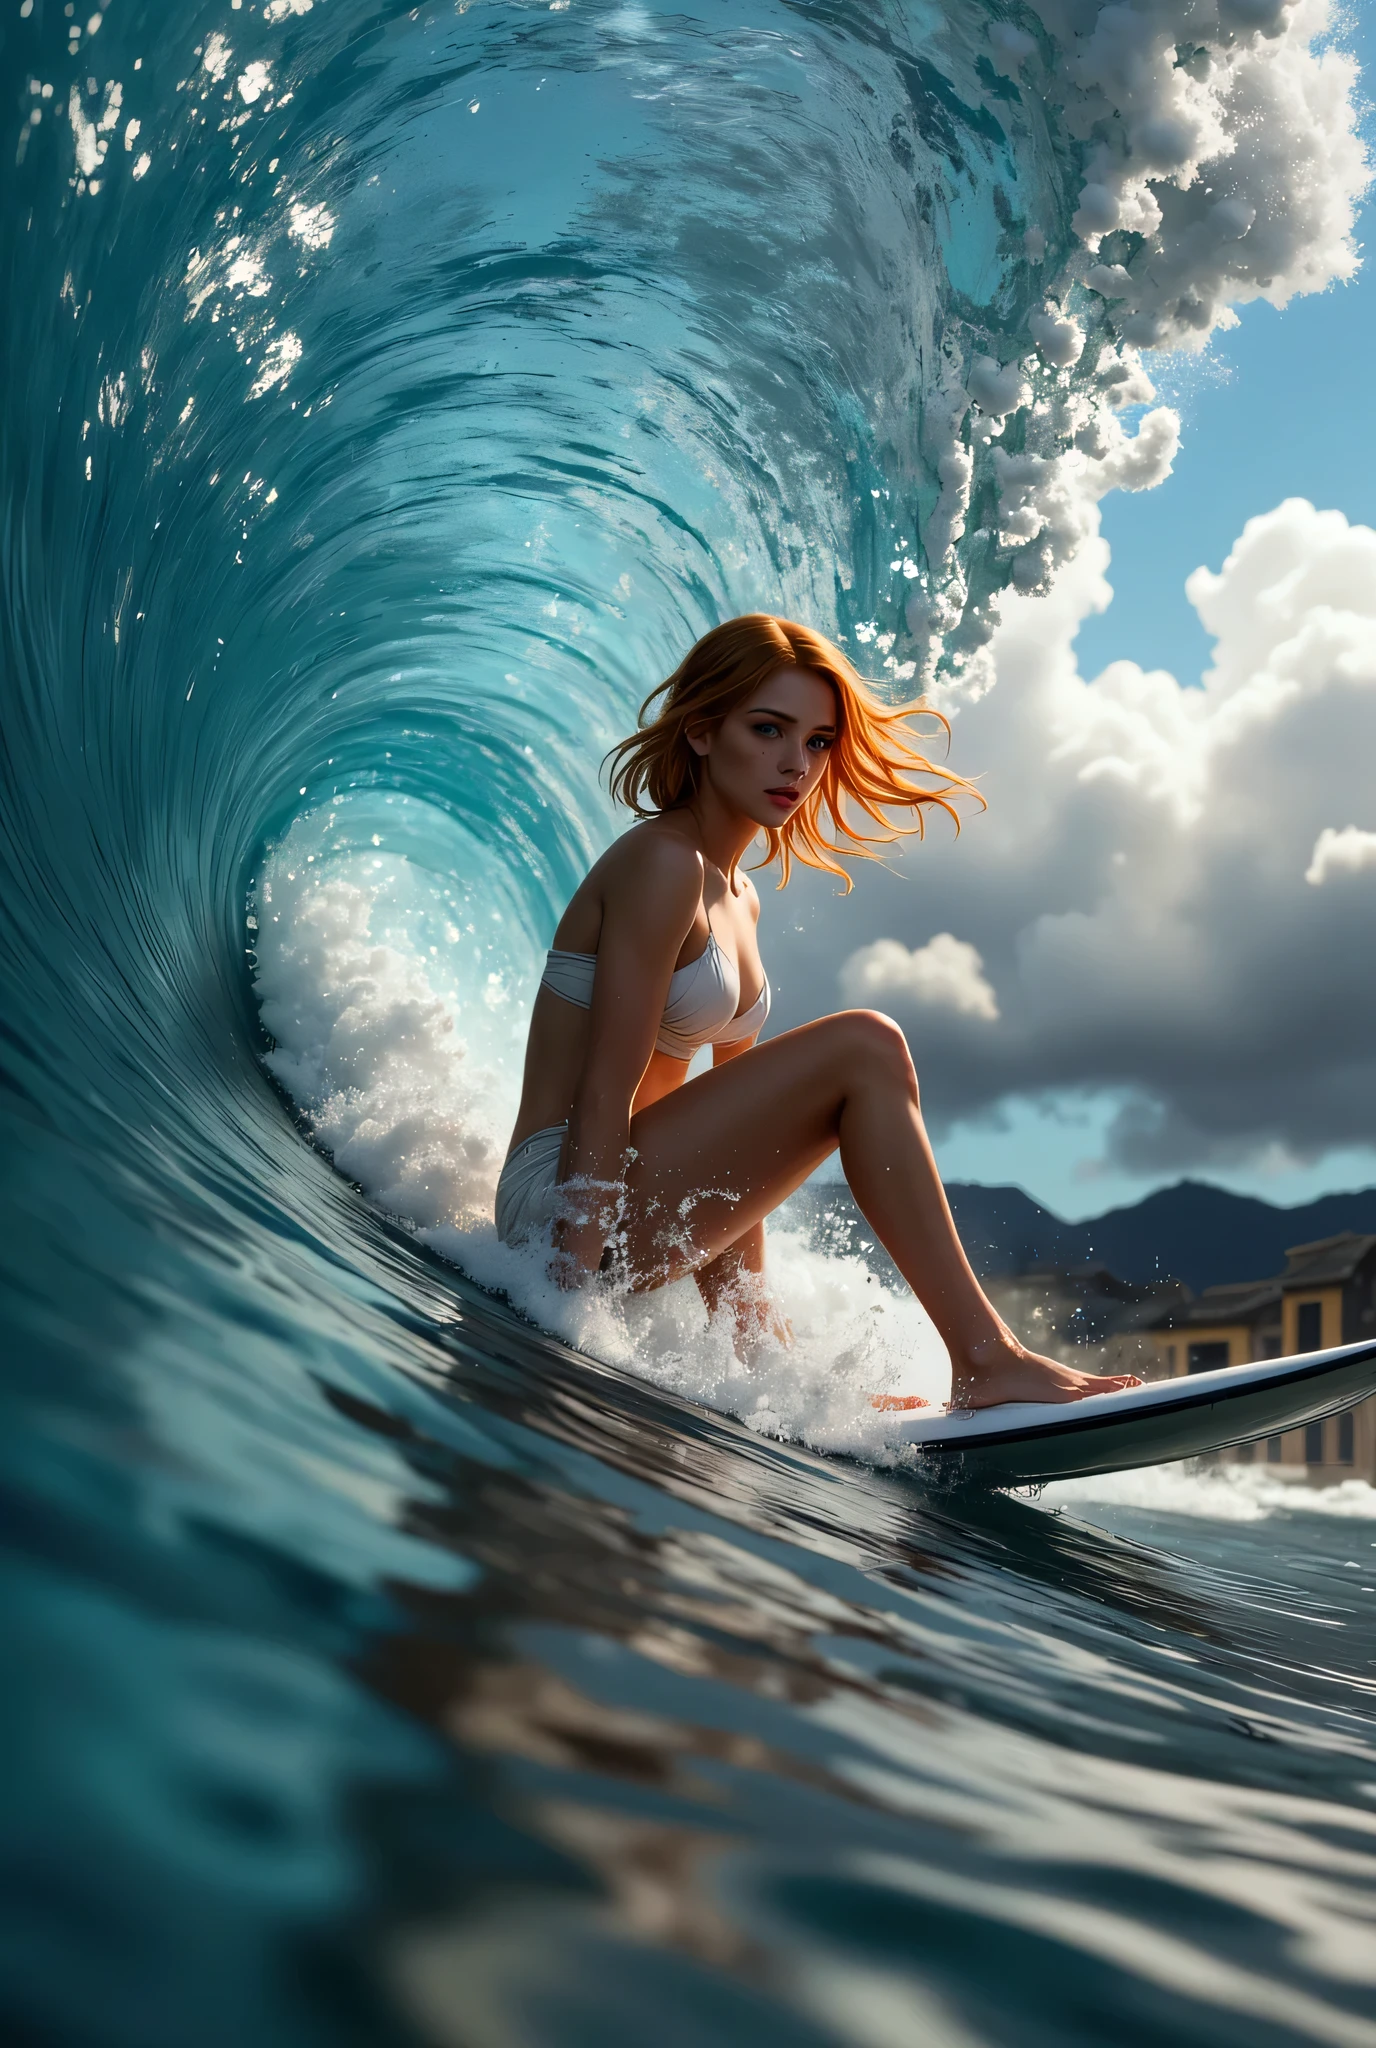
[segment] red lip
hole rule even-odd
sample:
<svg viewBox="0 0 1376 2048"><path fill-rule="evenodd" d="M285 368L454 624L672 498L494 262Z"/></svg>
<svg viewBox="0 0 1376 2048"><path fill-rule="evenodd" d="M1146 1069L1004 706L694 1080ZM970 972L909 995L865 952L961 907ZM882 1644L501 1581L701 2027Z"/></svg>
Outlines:
<svg viewBox="0 0 1376 2048"><path fill-rule="evenodd" d="M798 792L779 788L764 791L769 800L790 808L798 801Z"/></svg>

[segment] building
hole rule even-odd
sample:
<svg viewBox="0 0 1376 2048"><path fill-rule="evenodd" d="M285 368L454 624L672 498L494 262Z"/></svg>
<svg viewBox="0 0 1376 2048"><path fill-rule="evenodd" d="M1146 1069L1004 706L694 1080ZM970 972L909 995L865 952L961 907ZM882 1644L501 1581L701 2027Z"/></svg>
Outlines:
<svg viewBox="0 0 1376 2048"><path fill-rule="evenodd" d="M1286 1272L1270 1280L1213 1287L1157 1318L1150 1327L1160 1377L1176 1376L1334 1346L1376 1336L1376 1236L1349 1232L1288 1250ZM1376 1396L1344 1414L1230 1452L1232 1461L1247 1462L1262 1458L1292 1474L1325 1483L1354 1476L1376 1481Z"/></svg>
<svg viewBox="0 0 1376 2048"><path fill-rule="evenodd" d="M1226 1284L1209 1288L1188 1303L1169 1310L1152 1324L1161 1377L1171 1377L1285 1355L1282 1338L1282 1289L1278 1279L1258 1282Z"/></svg>
<svg viewBox="0 0 1376 2048"><path fill-rule="evenodd" d="M1126 1283L1097 1262L1073 1268L1033 1267L1018 1274L988 1277L983 1285L1002 1317L1039 1351L1086 1370L1109 1373L1127 1370L1153 1377L1154 1351L1147 1333L1166 1309L1190 1301L1188 1288L1174 1280Z"/></svg>

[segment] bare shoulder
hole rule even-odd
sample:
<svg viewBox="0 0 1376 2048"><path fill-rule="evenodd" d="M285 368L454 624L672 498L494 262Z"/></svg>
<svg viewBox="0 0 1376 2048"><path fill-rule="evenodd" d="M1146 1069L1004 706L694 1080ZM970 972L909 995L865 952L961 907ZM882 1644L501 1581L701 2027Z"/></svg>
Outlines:
<svg viewBox="0 0 1376 2048"><path fill-rule="evenodd" d="M656 829L652 823L634 826L612 844L595 868L605 886L633 885L647 878L654 886L700 894L704 871L703 855L681 835Z"/></svg>
<svg viewBox="0 0 1376 2048"><path fill-rule="evenodd" d="M741 898L745 903L753 920L758 923L761 912L761 904L757 888L749 875L742 872L738 875L741 883Z"/></svg>
<svg viewBox="0 0 1376 2048"><path fill-rule="evenodd" d="M691 926L702 898L704 871L701 855L683 836L640 825L623 834L596 861L568 903L554 936L555 949L596 954L608 917L616 924L651 929L678 944Z"/></svg>
<svg viewBox="0 0 1376 2048"><path fill-rule="evenodd" d="M593 869L606 903L642 904L650 898L667 913L679 912L689 920L701 897L704 877L703 856L685 838L673 832L658 830L651 824L632 827L609 848Z"/></svg>

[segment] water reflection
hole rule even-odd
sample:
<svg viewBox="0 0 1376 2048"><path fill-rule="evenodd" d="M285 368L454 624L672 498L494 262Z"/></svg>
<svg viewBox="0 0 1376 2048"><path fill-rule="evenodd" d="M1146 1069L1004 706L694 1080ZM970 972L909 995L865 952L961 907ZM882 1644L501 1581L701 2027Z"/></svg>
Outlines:
<svg viewBox="0 0 1376 2048"><path fill-rule="evenodd" d="M627 1379L542 1348L526 1359L521 1332L466 1292L445 1397L524 1441L519 1469L477 1464L350 1396L329 1397L359 1428L385 1433L418 1475L400 1516L407 1535L478 1568L467 1588L392 1583L389 1624L369 1637L354 1666L369 1690L450 1747L464 1786L438 1826L521 1843L531 1867L392 1923L387 1978L427 2037L441 2041L644 2040L641 1996L668 2003L667 2037L697 2041L729 2027L787 2041L1102 2039L1095 2017L1148 1996L1152 2038L1369 2041L1370 1963L1360 1961L1376 1859L1376 1828L1358 1790L1376 1761L1350 1685L1335 1669L1300 1674L1282 1587L1197 1569L1012 1499L932 1496L906 1475L869 1473L764 1443ZM999 1943L997 1979L976 1965L972 1943ZM1052 2034L1027 2026L1029 1998L1056 2016Z"/></svg>

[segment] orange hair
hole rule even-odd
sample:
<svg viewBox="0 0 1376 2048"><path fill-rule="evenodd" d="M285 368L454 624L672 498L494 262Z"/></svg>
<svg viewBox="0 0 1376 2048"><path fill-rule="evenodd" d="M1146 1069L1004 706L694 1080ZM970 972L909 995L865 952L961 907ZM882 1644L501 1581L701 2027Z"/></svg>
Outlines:
<svg viewBox="0 0 1376 2048"><path fill-rule="evenodd" d="M838 708L837 732L816 786L781 827L762 827L769 849L761 866L780 863L780 888L788 881L793 860L843 877L848 893L852 879L838 858L871 858L871 848L925 830L924 807L939 806L961 827L951 794L984 800L966 779L935 767L915 745L904 725L917 714L936 719L950 738L948 720L918 702L892 707L882 704L842 651L817 630L765 613L752 613L724 622L701 637L672 675L651 692L642 706L637 731L611 751L611 795L643 819L689 802L698 785L701 759L687 743L687 728L718 723L783 666L817 673L834 688ZM868 832L847 821L846 807L855 806L881 831ZM895 828L883 814L892 808L912 812L912 822ZM915 774L940 779L938 789L908 779Z"/></svg>

